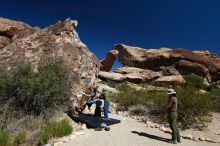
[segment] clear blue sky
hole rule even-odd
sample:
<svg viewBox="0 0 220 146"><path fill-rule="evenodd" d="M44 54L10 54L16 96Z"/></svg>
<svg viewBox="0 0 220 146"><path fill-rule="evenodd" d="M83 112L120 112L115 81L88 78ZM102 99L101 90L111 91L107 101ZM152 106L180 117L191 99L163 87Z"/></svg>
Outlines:
<svg viewBox="0 0 220 146"><path fill-rule="evenodd" d="M77 30L81 39L99 59L103 59L108 51L112 49L114 44L121 43L148 48L158 48L162 47L179 48L187 48L191 50L196 50L207 49L220 55L220 0L4 0L1 1L0 16L12 19L23 21L33 26L38 26L42 28L58 20L62 20L69 17L80 21Z"/></svg>

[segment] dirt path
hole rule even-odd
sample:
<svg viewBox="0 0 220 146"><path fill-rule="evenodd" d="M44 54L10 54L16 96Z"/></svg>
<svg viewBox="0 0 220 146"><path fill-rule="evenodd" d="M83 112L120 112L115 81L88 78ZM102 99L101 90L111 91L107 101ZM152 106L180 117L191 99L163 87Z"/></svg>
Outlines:
<svg viewBox="0 0 220 146"><path fill-rule="evenodd" d="M121 124L112 125L111 127L111 131L107 132L108 131L96 131L92 129L88 129L85 134L74 139L73 140L61 145L64 146L114 146L165 146L174 145L169 143L165 141L171 137L171 135L163 133L157 129L154 128L154 129L147 127L144 123L138 122L130 118L126 118L118 115L109 115L113 118L121 120ZM219 146L219 142L218 144L214 144L205 142L197 142L189 140L182 140L182 143L177 145L182 146Z"/></svg>

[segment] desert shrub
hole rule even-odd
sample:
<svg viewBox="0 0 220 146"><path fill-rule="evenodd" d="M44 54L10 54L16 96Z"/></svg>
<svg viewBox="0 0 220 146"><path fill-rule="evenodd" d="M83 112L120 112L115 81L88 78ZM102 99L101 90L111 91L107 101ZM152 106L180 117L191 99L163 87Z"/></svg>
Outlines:
<svg viewBox="0 0 220 146"><path fill-rule="evenodd" d="M193 127L202 128L209 122L210 118L210 112L212 111L212 107L213 103L209 94L200 94L195 88L189 87L183 88L179 87L177 88L176 88L179 105L178 110L178 119L181 123L181 127L184 128L189 128L193 126Z"/></svg>
<svg viewBox="0 0 220 146"><path fill-rule="evenodd" d="M220 111L220 88L213 86L215 87L210 87L209 92L211 93L214 104L213 107L214 105L214 110L218 112Z"/></svg>
<svg viewBox="0 0 220 146"><path fill-rule="evenodd" d="M26 141L26 132L20 132L16 134L14 138L13 143L14 146L18 146Z"/></svg>
<svg viewBox="0 0 220 146"><path fill-rule="evenodd" d="M214 87L210 89L210 92L212 95L220 97L220 88L216 87Z"/></svg>
<svg viewBox="0 0 220 146"><path fill-rule="evenodd" d="M53 107L58 105L62 105L64 102L68 101L68 88L65 82L65 76L66 72L61 66L53 62L49 62L39 66L38 72L34 72L32 66L29 64L23 64L15 68L8 72L6 76L4 76L2 80L0 75L0 90L2 95L0 100L6 100L10 101L10 105L14 108L15 111L23 111L27 114L39 114L46 110L45 109Z"/></svg>
<svg viewBox="0 0 220 146"><path fill-rule="evenodd" d="M181 127L184 128L195 127L200 128L205 126L208 121L209 123L210 117L210 113L212 110L212 102L211 98L209 94L200 94L197 90L197 89L191 86L187 86L189 87L175 87L178 95L177 94L179 104L178 111L178 119L181 124ZM121 92L108 95L111 99L112 101L118 103L120 107L121 105L125 110L129 109L129 107L142 105L146 107L146 110L151 117L162 122L165 122L167 113L166 109L166 105L168 101L168 98L165 92L165 91L148 90L146 87L139 90L137 90L125 84L125 85L120 86L119 91ZM135 113L140 112L138 108L136 108ZM142 111L141 111L142 114L144 112Z"/></svg>
<svg viewBox="0 0 220 146"><path fill-rule="evenodd" d="M0 131L0 146L10 146L11 145L10 143L11 139L10 141L10 136L9 132L4 131Z"/></svg>
<svg viewBox="0 0 220 146"><path fill-rule="evenodd" d="M8 99L7 98L5 95L6 86L7 80L7 75L4 70L0 69L0 105L4 103L6 103L4 102Z"/></svg>
<svg viewBox="0 0 220 146"><path fill-rule="evenodd" d="M113 88L117 88L120 84L119 82L109 79L108 79L105 81L100 82L102 83L109 86Z"/></svg>
<svg viewBox="0 0 220 146"><path fill-rule="evenodd" d="M72 133L73 129L71 125L65 120L63 120L59 122L52 122L47 124L43 129L40 135L40 140L42 144L46 143L49 139L54 138L65 136L66 136Z"/></svg>
<svg viewBox="0 0 220 146"><path fill-rule="evenodd" d="M197 89L205 89L206 87L206 85L205 85L202 77L195 74L191 74L189 75L185 75L184 78L186 81L185 87L189 87L187 86L193 87Z"/></svg>

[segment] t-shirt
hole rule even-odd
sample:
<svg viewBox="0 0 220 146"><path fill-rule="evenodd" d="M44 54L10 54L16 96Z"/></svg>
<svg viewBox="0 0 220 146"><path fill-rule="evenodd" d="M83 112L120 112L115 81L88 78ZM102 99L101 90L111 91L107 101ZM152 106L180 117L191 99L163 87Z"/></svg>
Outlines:
<svg viewBox="0 0 220 146"><path fill-rule="evenodd" d="M168 105L168 112L176 112L177 110L178 100L177 102L177 97L173 96L169 98Z"/></svg>
<svg viewBox="0 0 220 146"><path fill-rule="evenodd" d="M90 95L91 99L92 99L96 96L96 92L92 92Z"/></svg>

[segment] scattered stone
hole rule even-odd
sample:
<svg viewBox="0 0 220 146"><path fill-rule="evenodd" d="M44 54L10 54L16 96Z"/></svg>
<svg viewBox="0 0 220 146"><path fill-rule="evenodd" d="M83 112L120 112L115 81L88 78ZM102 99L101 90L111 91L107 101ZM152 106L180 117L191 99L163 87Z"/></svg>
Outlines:
<svg viewBox="0 0 220 146"><path fill-rule="evenodd" d="M86 130L87 128L86 124L83 124L81 128L83 129L81 130Z"/></svg>
<svg viewBox="0 0 220 146"><path fill-rule="evenodd" d="M86 133L83 131L78 131L80 132L75 132L76 137L77 136L80 136Z"/></svg>
<svg viewBox="0 0 220 146"><path fill-rule="evenodd" d="M170 134L172 133L171 129L167 128L166 129L164 132Z"/></svg>
<svg viewBox="0 0 220 146"><path fill-rule="evenodd" d="M218 141L208 138L205 138L205 141L208 142L214 143L218 143Z"/></svg>
<svg viewBox="0 0 220 146"><path fill-rule="evenodd" d="M103 129L105 129L105 131L110 131L110 127L107 126Z"/></svg>
<svg viewBox="0 0 220 146"><path fill-rule="evenodd" d="M155 128L159 128L160 126L160 125L156 123L155 126Z"/></svg>
<svg viewBox="0 0 220 146"><path fill-rule="evenodd" d="M155 123L151 123L150 127L153 128L155 128Z"/></svg>
<svg viewBox="0 0 220 146"><path fill-rule="evenodd" d="M191 135L183 135L182 138L184 139L193 140L193 136Z"/></svg>
<svg viewBox="0 0 220 146"><path fill-rule="evenodd" d="M147 127L150 127L151 123L152 122L148 121L146 123Z"/></svg>
<svg viewBox="0 0 220 146"><path fill-rule="evenodd" d="M195 141L199 142L199 140L200 142L199 137L193 137L193 141Z"/></svg>
<svg viewBox="0 0 220 146"><path fill-rule="evenodd" d="M162 126L158 129L164 132L165 130L166 132L166 128L163 126Z"/></svg>
<svg viewBox="0 0 220 146"><path fill-rule="evenodd" d="M199 137L200 142L201 141L205 141L205 138L201 137Z"/></svg>

